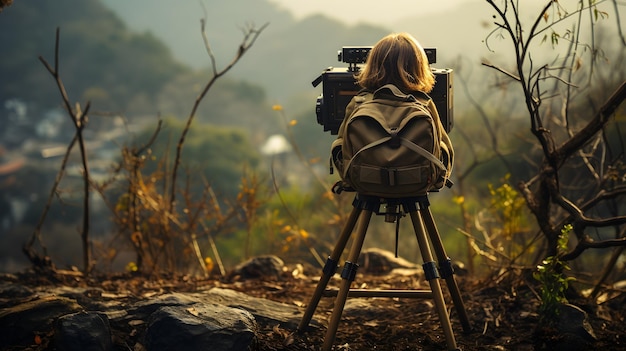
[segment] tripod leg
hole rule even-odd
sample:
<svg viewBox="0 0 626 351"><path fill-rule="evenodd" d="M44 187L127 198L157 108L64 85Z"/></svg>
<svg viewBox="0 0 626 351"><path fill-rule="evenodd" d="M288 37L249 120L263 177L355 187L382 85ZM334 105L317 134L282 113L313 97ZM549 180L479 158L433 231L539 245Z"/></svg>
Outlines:
<svg viewBox="0 0 626 351"><path fill-rule="evenodd" d="M309 324L319 303L323 293L326 288L329 281L336 272L339 260L351 235L357 220L362 210L362 209L355 206L352 211L345 226L342 231L340 237L331 254L328 258L323 269L322 275L300 323L297 330L301 332L304 331Z"/></svg>
<svg viewBox="0 0 626 351"><path fill-rule="evenodd" d="M449 258L446 253L438 231L429 207L425 207L420 209L421 216L432 243L434 251L437 257L442 276L445 280L460 320L464 332L470 333L472 329L469 320L459 288L454 276L454 272Z"/></svg>
<svg viewBox="0 0 626 351"><path fill-rule="evenodd" d="M442 328L444 332L447 344L449 350L458 350L443 296L442 290L439 281L439 274L431 252L429 242L425 232L424 225L419 211L412 211L410 214L424 264L425 276L429 283Z"/></svg>
<svg viewBox="0 0 626 351"><path fill-rule="evenodd" d="M372 214L372 210L365 210L360 216L356 235L350 251L348 259L345 263L344 268L341 274L342 280L339 291L335 299L333 311L325 337L322 350L326 351L330 351L334 342L335 337L351 284L355 277L358 266L357 264L359 255L362 248L366 233Z"/></svg>

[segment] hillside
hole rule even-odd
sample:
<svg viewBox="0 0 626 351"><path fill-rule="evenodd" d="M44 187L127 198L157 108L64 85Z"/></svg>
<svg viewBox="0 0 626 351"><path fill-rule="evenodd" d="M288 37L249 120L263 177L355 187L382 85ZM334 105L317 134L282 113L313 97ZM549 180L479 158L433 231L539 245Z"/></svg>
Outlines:
<svg viewBox="0 0 626 351"><path fill-rule="evenodd" d="M54 1L35 0L28 2L16 2L0 14L0 48L11 55L5 55L0 63L0 74L3 78L3 83L0 87L0 100L17 98L44 108L56 105L59 97L52 79L40 61L40 56L50 62L54 62L55 31L60 28L60 73L71 99L80 100L87 99L100 103L98 109L123 109L136 95L143 94L149 98L154 98L162 86L176 76L187 69L173 58L168 47L150 33L138 34L129 31L120 19L97 0L76 2L69 0Z"/></svg>
<svg viewBox="0 0 626 351"><path fill-rule="evenodd" d="M182 2L175 12L169 11L168 1L158 0L151 1L143 0L129 2L121 0L102 0L104 4L110 7L132 28L138 31L149 31L163 40L180 60L194 67L207 67L209 62L201 35L200 19L206 18L206 34L218 62L222 66L228 63L236 51L242 37L242 28L252 25L258 27L269 24L248 56L238 64L232 72L233 77L250 81L263 87L271 100L282 102L300 92L316 94L310 83L325 67L338 65L336 52L344 45L370 45L390 31L382 27L369 25L349 26L323 16L315 16L296 22L292 15L267 1L242 0L225 2L214 2L203 8L198 1Z"/></svg>

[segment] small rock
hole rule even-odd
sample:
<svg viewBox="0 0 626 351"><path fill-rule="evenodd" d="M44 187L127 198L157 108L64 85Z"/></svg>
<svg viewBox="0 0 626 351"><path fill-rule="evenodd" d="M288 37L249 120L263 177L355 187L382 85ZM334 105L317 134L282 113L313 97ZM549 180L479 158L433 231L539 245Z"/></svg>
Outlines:
<svg viewBox="0 0 626 351"><path fill-rule="evenodd" d="M283 271L284 263L279 257L272 255L262 256L254 257L236 266L228 276L232 279L236 277L239 279L243 279L268 278L266 277L278 278Z"/></svg>
<svg viewBox="0 0 626 351"><path fill-rule="evenodd" d="M401 313L397 308L388 306L382 307L372 302L372 299L358 298L351 298L346 301L342 314L343 316L358 317L368 320L391 318Z"/></svg>
<svg viewBox="0 0 626 351"><path fill-rule="evenodd" d="M559 319L558 328L561 333L569 333L577 335L589 341L593 341L597 339L591 326L588 321L588 317L586 312L577 306L570 304L561 304L559 310Z"/></svg>

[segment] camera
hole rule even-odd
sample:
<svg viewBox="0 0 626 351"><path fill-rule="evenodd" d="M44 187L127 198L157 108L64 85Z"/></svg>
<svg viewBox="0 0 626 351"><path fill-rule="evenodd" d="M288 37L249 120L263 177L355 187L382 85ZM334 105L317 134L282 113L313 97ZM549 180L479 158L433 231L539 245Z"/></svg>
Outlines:
<svg viewBox="0 0 626 351"><path fill-rule="evenodd" d="M315 88L322 82L322 94L317 97L315 109L318 123L323 126L323 130L336 135L345 116L346 107L351 100L361 89L357 84L355 76L360 71L360 65L365 63L372 46L344 46L338 53L338 58L340 62L348 63L348 67L330 67L324 70L312 83ZM453 124L453 91L452 87L453 69L440 69L431 67L436 79L435 86L429 94L437 108L441 122L447 132L451 131ZM427 48L425 50L430 64L436 63L436 48Z"/></svg>

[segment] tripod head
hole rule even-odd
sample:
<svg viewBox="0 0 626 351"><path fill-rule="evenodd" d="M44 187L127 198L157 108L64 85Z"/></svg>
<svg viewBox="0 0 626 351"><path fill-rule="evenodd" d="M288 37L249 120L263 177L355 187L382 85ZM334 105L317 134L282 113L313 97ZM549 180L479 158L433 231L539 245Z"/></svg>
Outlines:
<svg viewBox="0 0 626 351"><path fill-rule="evenodd" d="M385 215L385 222L393 223L408 213L417 211L419 209L424 209L429 207L430 205L427 195L414 197L398 198L384 198L373 196L364 195L357 193L353 201L353 206L360 209L372 211L374 213L378 215Z"/></svg>

